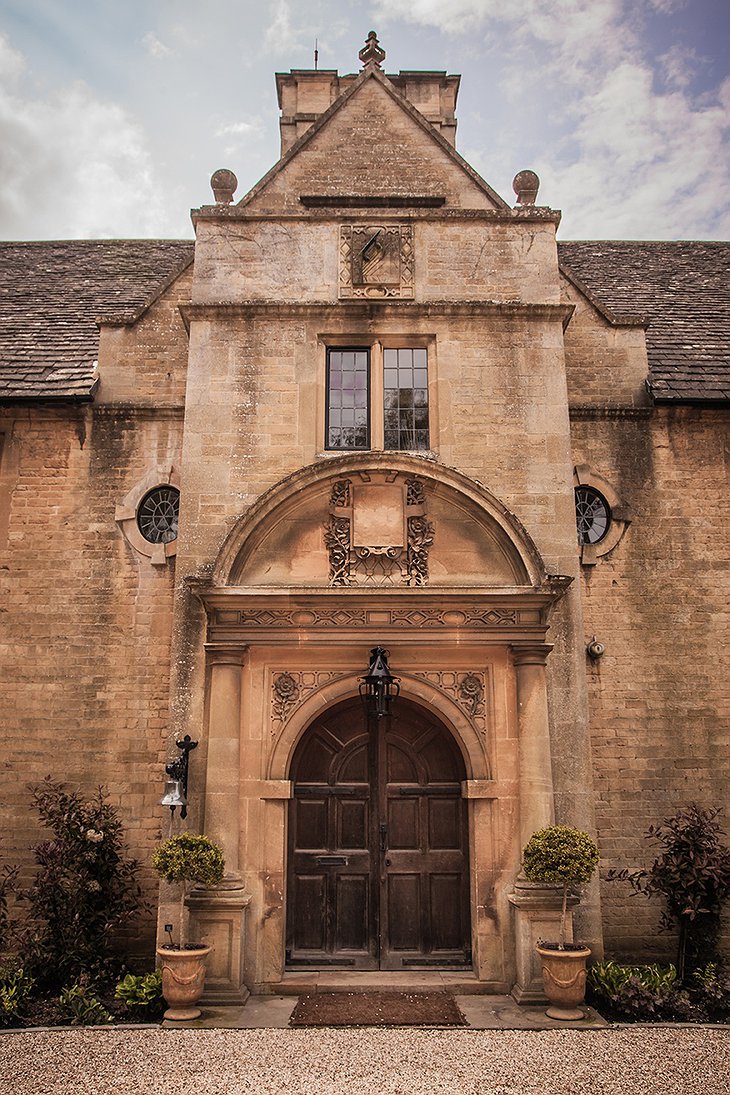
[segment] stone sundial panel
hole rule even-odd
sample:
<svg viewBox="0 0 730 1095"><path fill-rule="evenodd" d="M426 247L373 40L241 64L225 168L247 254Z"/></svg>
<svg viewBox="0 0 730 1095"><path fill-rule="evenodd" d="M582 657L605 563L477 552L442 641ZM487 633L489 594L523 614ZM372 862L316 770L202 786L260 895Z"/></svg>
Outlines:
<svg viewBox="0 0 730 1095"><path fill-rule="evenodd" d="M340 253L339 298L344 299L378 299L389 298L412 299L414 295L413 260L413 227L409 224L390 225L373 223L368 225L342 225L340 232Z"/></svg>

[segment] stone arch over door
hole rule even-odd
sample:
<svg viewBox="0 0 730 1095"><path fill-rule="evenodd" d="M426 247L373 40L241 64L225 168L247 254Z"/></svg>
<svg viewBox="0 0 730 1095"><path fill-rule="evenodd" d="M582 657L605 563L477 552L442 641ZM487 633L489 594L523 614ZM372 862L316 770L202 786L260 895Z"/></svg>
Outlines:
<svg viewBox="0 0 730 1095"><path fill-rule="evenodd" d="M391 718L368 720L359 699L350 697L318 714L300 739L292 757L287 860L287 964L292 968L322 965L359 969L399 969L467 966L471 959L469 852L466 800L461 796L466 774L462 752L444 723L418 704L401 698Z"/></svg>
<svg viewBox="0 0 730 1095"><path fill-rule="evenodd" d="M358 584L354 574L341 581L333 580L324 531L332 514L342 512L341 488L347 483L357 496L350 500L355 549L359 526L369 526L361 534L374 537L374 547L382 553L397 533L398 516L380 503L365 498L379 486L385 495L388 486L414 484L417 497L422 492L422 506L410 499L415 512L431 525L434 537L429 574L408 578L405 584L421 586L475 586L522 588L539 586L547 576L539 552L521 522L486 488L459 472L425 459L396 453L371 452L331 458L300 469L265 492L236 523L223 544L212 574L214 587L284 587L311 588ZM410 509L404 496L404 510Z"/></svg>

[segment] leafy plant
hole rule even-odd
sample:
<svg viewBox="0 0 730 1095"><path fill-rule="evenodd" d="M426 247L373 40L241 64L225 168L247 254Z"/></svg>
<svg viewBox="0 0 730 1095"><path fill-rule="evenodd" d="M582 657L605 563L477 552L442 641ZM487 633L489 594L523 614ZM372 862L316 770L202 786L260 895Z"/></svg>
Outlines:
<svg viewBox="0 0 730 1095"><path fill-rule="evenodd" d="M99 973L109 963L114 931L141 908L141 890L137 880L140 864L126 856L122 825L115 808L108 804L102 787L88 800L77 792L69 791L49 777L33 791L33 801L42 821L52 830L53 837L34 846L34 855L39 868L32 886L18 895L29 903L31 924L21 940L21 949L30 972L43 984L56 988L75 980L83 973Z"/></svg>
<svg viewBox="0 0 730 1095"><path fill-rule="evenodd" d="M21 965L14 968L7 968L0 971L0 1027L8 1026L22 1018L24 1007L31 995L35 983L33 978L26 972Z"/></svg>
<svg viewBox="0 0 730 1095"><path fill-rule="evenodd" d="M727 1021L730 1011L730 977L717 962L711 962L694 971L689 986L690 994L696 999L698 1004L702 1009L707 1019Z"/></svg>
<svg viewBox="0 0 730 1095"><path fill-rule="evenodd" d="M607 881L627 881L635 892L648 896L661 895L666 905L661 918L661 927L666 930L677 926L679 930L677 965L682 982L687 971L697 967L703 954L713 955L722 905L730 893L730 848L720 840L724 833L718 820L721 809L704 809L693 803L648 829L645 838L659 844L661 851L649 869L634 871L627 869L607 872Z"/></svg>
<svg viewBox="0 0 730 1095"><path fill-rule="evenodd" d="M523 852L523 867L526 877L531 881L563 887L563 899L558 947L565 950L565 943L568 888L588 883L595 870L599 859L598 847L587 833L567 826L555 825L538 831L531 837Z"/></svg>
<svg viewBox="0 0 730 1095"><path fill-rule="evenodd" d="M70 986L63 989L59 997L59 1005L63 1013L70 1018L73 1025L81 1025L86 1026L107 1024L113 1022L113 1017L94 993L88 984L83 981L79 981Z"/></svg>
<svg viewBox="0 0 730 1095"><path fill-rule="evenodd" d="M18 868L7 865L4 865L0 874L0 952L5 952L8 948L13 929L13 925L9 910L9 896L15 891L18 874Z"/></svg>
<svg viewBox="0 0 730 1095"><path fill-rule="evenodd" d="M596 963L588 970L587 987L596 1006L617 1018L640 1021L651 1019L669 1019L680 1016L684 1018L689 1002L677 992L677 972L674 966L662 967L656 964L648 965L623 965L610 960L600 963Z"/></svg>
<svg viewBox="0 0 730 1095"><path fill-rule="evenodd" d="M188 833L182 833L163 842L154 853L152 863L159 876L171 883L181 883L181 891L179 917L179 934L181 950L186 945L183 932L186 883L193 882L208 887L216 885L222 881L224 872L225 862L222 851L219 846L203 835Z"/></svg>
<svg viewBox="0 0 730 1095"><path fill-rule="evenodd" d="M162 976L159 970L142 975L127 974L117 985L115 991L115 999L122 1002L129 1011L145 1018L156 1018L162 1011L164 1004L162 992Z"/></svg>

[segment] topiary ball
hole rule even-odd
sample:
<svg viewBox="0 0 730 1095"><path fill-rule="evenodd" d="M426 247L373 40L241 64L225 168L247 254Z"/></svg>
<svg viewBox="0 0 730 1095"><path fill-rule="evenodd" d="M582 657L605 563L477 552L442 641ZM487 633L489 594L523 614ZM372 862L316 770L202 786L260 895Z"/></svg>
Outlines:
<svg viewBox="0 0 730 1095"><path fill-rule="evenodd" d="M204 886L213 886L219 884L223 878L225 863L221 848L204 835L182 833L163 842L153 854L153 867L162 878L171 883L186 882L194 882Z"/></svg>
<svg viewBox="0 0 730 1095"><path fill-rule="evenodd" d="M551 885L586 884L593 875L599 860L599 852L595 843L587 833L567 826L556 825L538 831L531 837L523 852L523 868L526 876L530 881Z"/></svg>

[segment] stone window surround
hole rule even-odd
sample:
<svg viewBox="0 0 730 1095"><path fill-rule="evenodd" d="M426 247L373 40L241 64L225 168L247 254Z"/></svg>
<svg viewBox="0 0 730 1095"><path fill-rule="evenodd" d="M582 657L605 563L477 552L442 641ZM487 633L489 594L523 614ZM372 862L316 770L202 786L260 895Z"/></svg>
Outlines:
<svg viewBox="0 0 730 1095"><path fill-rule="evenodd" d="M135 484L115 510L115 519L130 546L140 555L149 559L153 566L164 566L169 558L176 554L177 546L177 539L164 543L152 543L144 537L138 527L137 518L139 506L148 493L156 487L172 486L179 490L179 478L174 465L162 465L152 470Z"/></svg>
<svg viewBox="0 0 730 1095"><path fill-rule="evenodd" d="M378 336L360 332L353 332L348 334L318 335L321 362L319 371L321 380L317 387L317 436L321 439L322 449L317 454L317 459L346 455L348 452L385 451L384 439L384 349L426 349L428 357L428 401L430 450L417 450L418 457L437 458L433 446L433 439L438 436L437 393L437 356L435 335L413 334ZM327 350L362 348L370 351L369 424L370 447L366 450L329 449L325 448L327 412ZM407 450L386 450L392 452Z"/></svg>
<svg viewBox="0 0 730 1095"><path fill-rule="evenodd" d="M631 521L630 510L607 479L595 472L588 463L574 466L573 487L583 486L591 487L603 496L607 503L610 511L610 519L608 528L604 537L595 544L579 544L581 565L592 566L609 553L618 545Z"/></svg>

